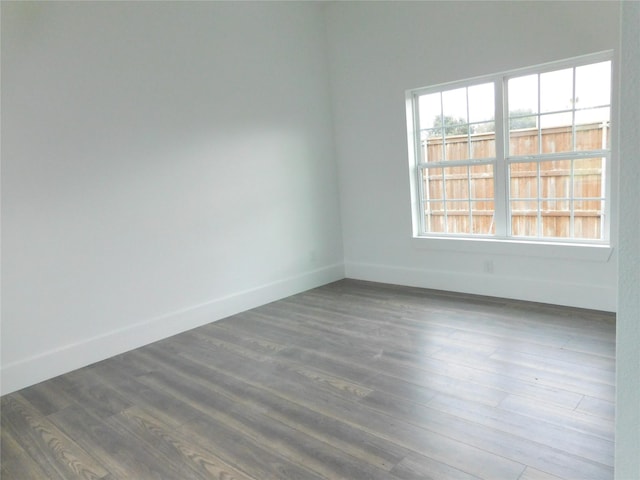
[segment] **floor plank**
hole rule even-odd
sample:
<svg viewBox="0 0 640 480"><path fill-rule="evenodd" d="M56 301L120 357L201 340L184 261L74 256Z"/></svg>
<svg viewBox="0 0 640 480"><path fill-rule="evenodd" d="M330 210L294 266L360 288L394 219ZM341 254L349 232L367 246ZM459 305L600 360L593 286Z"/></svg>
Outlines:
<svg viewBox="0 0 640 480"><path fill-rule="evenodd" d="M17 393L6 400L2 405L2 416L7 420L3 424L3 432L6 428L16 441L41 469L46 474L46 478L90 478L97 479L102 477L108 473L103 466L84 449L57 427L47 418L41 415ZM32 470L31 476L38 477Z"/></svg>
<svg viewBox="0 0 640 480"><path fill-rule="evenodd" d="M615 382L615 316L601 312L351 280L343 280L253 309L115 357L2 397L1 468L2 479L155 479L318 480L336 479L541 480L612 480Z"/></svg>

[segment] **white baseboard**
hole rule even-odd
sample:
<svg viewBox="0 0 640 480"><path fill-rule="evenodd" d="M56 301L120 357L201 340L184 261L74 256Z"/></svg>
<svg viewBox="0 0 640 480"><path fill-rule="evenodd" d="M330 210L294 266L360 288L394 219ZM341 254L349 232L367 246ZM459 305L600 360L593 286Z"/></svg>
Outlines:
<svg viewBox="0 0 640 480"><path fill-rule="evenodd" d="M559 282L552 278L540 280L517 277L509 277L493 274L481 274L441 271L373 264L346 262L345 267L345 277L350 278L377 282L481 295L598 310L613 312L616 310L617 296L615 287L601 286L586 284Z"/></svg>
<svg viewBox="0 0 640 480"><path fill-rule="evenodd" d="M326 267L212 300L212 301L173 312L78 342L47 351L29 358L13 362L2 366L0 392L6 394L105 359L168 337L258 306L344 278L344 264L335 264Z"/></svg>

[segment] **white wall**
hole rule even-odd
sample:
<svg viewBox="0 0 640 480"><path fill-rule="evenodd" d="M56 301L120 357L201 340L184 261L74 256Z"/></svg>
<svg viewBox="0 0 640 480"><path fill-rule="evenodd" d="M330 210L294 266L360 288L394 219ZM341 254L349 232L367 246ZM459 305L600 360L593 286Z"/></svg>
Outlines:
<svg viewBox="0 0 640 480"><path fill-rule="evenodd" d="M4 393L223 316L343 277L343 258L322 7L311 3L123 2L106 3L2 2L2 380Z"/></svg>
<svg viewBox="0 0 640 480"><path fill-rule="evenodd" d="M640 1L624 1L622 8L622 32L620 46L622 62L621 72L620 151L621 172L620 179L620 212L625 221L620 222L619 287L619 299L617 321L617 331L616 448L615 474L616 480L631 480L640 478L640 348L640 251L640 134L638 130L640 123Z"/></svg>
<svg viewBox="0 0 640 480"><path fill-rule="evenodd" d="M615 311L616 299L616 252L583 256L584 250L509 247L507 255L493 245L443 242L412 241L405 107L404 96L406 90L617 48L619 35L619 5L615 2L334 2L328 8L328 31L336 143L340 178L346 273L348 277ZM486 262L492 262L493 273L485 273Z"/></svg>

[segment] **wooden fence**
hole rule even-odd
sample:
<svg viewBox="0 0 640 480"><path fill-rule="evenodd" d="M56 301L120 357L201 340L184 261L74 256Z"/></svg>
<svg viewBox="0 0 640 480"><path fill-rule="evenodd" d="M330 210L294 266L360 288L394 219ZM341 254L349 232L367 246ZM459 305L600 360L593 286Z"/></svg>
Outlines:
<svg viewBox="0 0 640 480"><path fill-rule="evenodd" d="M509 192L511 213L511 234L515 236L537 236L539 227L541 236L547 237L600 239L603 210L603 158L596 158L515 163L510 166ZM493 164L425 169L423 179L425 198L425 220L431 232L495 234ZM443 150L442 138L430 138L423 142L424 156L428 161L441 161L444 154L448 160L471 158L479 159L495 157L495 134L482 133L447 137ZM573 147L571 126L542 129L540 142L537 129L523 129L511 133L510 150L512 155L537 154L539 142L543 153L569 152ZM595 150L605 148L608 143L609 129L601 124L582 125L576 132L576 150Z"/></svg>

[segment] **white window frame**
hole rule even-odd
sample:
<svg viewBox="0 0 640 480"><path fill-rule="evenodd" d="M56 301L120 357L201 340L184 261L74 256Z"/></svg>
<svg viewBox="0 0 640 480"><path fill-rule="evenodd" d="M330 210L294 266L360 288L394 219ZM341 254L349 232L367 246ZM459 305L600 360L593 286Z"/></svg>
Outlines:
<svg viewBox="0 0 640 480"><path fill-rule="evenodd" d="M556 250L566 253L562 246L590 246L601 252L596 254L597 259L607 260L610 256L612 207L615 199L611 186L613 166L612 158L616 148L616 103L615 60L612 50L504 72L410 90L406 92L407 124L413 235L414 239L435 239L439 245L462 250L466 239L480 245L490 242L513 245L557 245ZM606 158L603 173L603 218L601 239L533 237L510 236L509 182L508 165L513 162L575 159L589 156L578 152L573 152L528 156L508 157L508 127L505 121L508 117L507 106L507 81L511 78L597 63L611 61L610 138L609 148L598 152L597 156ZM495 91L496 159L481 159L480 164L491 160L494 165L494 180L495 234L441 233L426 231L422 187L420 156L420 132L418 116L418 96L476 85L482 83L494 83ZM477 162L469 161L447 162L452 167L456 163L471 165ZM441 242L446 240L464 240L449 245Z"/></svg>

